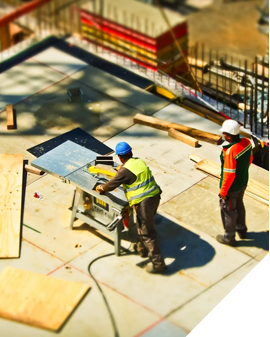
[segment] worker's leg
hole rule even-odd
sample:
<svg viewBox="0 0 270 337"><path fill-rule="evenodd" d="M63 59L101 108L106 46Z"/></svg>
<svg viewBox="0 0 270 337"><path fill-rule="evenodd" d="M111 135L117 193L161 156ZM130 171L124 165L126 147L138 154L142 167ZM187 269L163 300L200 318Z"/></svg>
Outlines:
<svg viewBox="0 0 270 337"><path fill-rule="evenodd" d="M236 225L236 230L238 234L241 239L245 239L246 237L247 230L246 221L246 212L245 207L243 202L244 192L245 194L245 189L241 190L243 191L240 191L237 201L237 205L236 206L238 215Z"/></svg>
<svg viewBox="0 0 270 337"><path fill-rule="evenodd" d="M238 215L237 218L236 230L247 230L246 223L246 212L245 207L243 202L244 192L245 194L245 189L244 189L239 192L239 193L236 204L237 214Z"/></svg>
<svg viewBox="0 0 270 337"><path fill-rule="evenodd" d="M229 198L225 199L220 198L220 204L221 216L224 229L225 232L224 237L225 239L233 241L235 239L236 223L238 215L237 212L236 206L237 200L237 196L236 196L232 193L227 197Z"/></svg>
<svg viewBox="0 0 270 337"><path fill-rule="evenodd" d="M149 252L149 257L155 268L162 268L165 264L164 260L161 254L157 239L157 235L155 230L154 217L156 213L160 200L160 196L159 194L155 196L145 199L138 205L137 214L138 219L137 224L138 234L141 240L147 248Z"/></svg>

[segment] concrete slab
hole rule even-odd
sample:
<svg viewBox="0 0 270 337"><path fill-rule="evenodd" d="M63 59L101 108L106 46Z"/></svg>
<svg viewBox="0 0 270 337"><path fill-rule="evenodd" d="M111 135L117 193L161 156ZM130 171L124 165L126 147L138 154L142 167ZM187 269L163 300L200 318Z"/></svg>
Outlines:
<svg viewBox="0 0 270 337"><path fill-rule="evenodd" d="M44 51L34 56L32 59L49 67L59 72L63 73L67 75L70 75L80 70L86 66L88 65L88 64L70 55L59 50L54 47L50 47Z"/></svg>
<svg viewBox="0 0 270 337"><path fill-rule="evenodd" d="M138 111L127 106L103 94L98 91L70 78L68 78L31 97L23 102L16 105L17 125L17 130L9 130L15 135L24 136L35 145L78 127L89 133L100 140L103 141L127 128L133 124L133 117ZM67 90L72 87L80 87L84 93L84 102L78 98L71 103L68 99L67 94ZM2 117L0 134L6 135L11 133L6 130L6 125L5 116Z"/></svg>
<svg viewBox="0 0 270 337"><path fill-rule="evenodd" d="M205 337L222 337L235 336L240 337L253 336L256 331L260 331L269 332L269 316L268 312L269 286L269 269L264 265L255 261L251 261L234 272L233 274L229 275L214 286L183 307L170 316L168 320L173 323L190 331L198 336Z"/></svg>
<svg viewBox="0 0 270 337"><path fill-rule="evenodd" d="M36 93L54 83L59 81L67 76L44 65L38 63L30 59L8 70L0 75L0 90L1 94L0 99L0 111L6 108L6 104L15 104L24 99Z"/></svg>
<svg viewBox="0 0 270 337"><path fill-rule="evenodd" d="M93 272L96 278L101 282L109 285L126 296L140 303L154 312L162 316L167 315L175 309L199 294L211 285L215 283L247 262L250 258L246 255L236 251L230 247L222 246L212 239L207 235L202 233L198 234L191 231L182 225L162 216L158 216L156 220L156 224L161 250L169 267L165 275L148 275L142 268L149 260L142 260L138 255L130 255L112 256L101 260L97 263L93 265ZM103 242L72 261L71 265L81 270L85 270L90 261L99 256L113 252L113 246ZM223 262L229 260L230 264ZM142 267L137 269L135 266Z"/></svg>
<svg viewBox="0 0 270 337"><path fill-rule="evenodd" d="M74 79L80 81L86 85L96 89L118 101L125 104L129 107L134 108L138 110L137 112L144 113L150 115L163 108L169 104L167 100L160 98L125 81L109 74L89 65L89 66L70 76Z"/></svg>
<svg viewBox="0 0 270 337"><path fill-rule="evenodd" d="M219 187L219 180L212 177L207 177L198 183L169 201L163 204L160 208L161 211L172 216L180 221L182 221L199 230L213 237L214 237L218 234L223 233L223 229L220 216L220 212L218 199ZM269 251L269 235L264 231L269 225L269 210L268 206L245 194L244 200L246 208L247 225L249 230L247 240L242 240L238 242L236 250L237 249L253 257L260 253L262 250Z"/></svg>
<svg viewBox="0 0 270 337"><path fill-rule="evenodd" d="M23 238L36 244L40 248L66 262L71 260L79 256L94 246L103 241L99 236L94 234L95 230L91 229L88 225L83 225L83 221L77 220L75 223L76 229L72 230L69 229L71 216L71 211L70 209L72 202L74 186L68 184L62 183L60 179L55 178L50 175L46 175L38 180L27 186L26 193L23 223L42 233L39 233L27 227L23 227ZM41 201L33 196L36 191L44 197Z"/></svg>
<svg viewBox="0 0 270 337"><path fill-rule="evenodd" d="M105 305L101 294L95 285L93 280L87 275L87 271L83 273L73 268L66 266L68 269L64 267L60 268L51 275L54 277L89 284L92 288L63 327L61 331L56 334L62 337L68 337L72 336L85 337L86 335L96 337L113 335L113 328ZM113 314L120 337L121 336L133 337L143 331L148 327L160 320L158 316L131 300L123 296L116 291L105 286L101 285L103 292L107 299ZM13 337L18 336L25 336L46 337L55 336L55 333L39 329L3 319L0 319L0 325L1 335Z"/></svg>
<svg viewBox="0 0 270 337"><path fill-rule="evenodd" d="M47 275L52 271L58 269L64 264L62 260L45 252L40 249L34 244L23 239L22 241L20 258L16 259L0 259L0 273L6 266L10 266ZM1 327L0 330L1 332Z"/></svg>
<svg viewBox="0 0 270 337"><path fill-rule="evenodd" d="M179 337L183 337L187 336L187 333L185 331L178 327L168 321L163 321L154 327L154 328L139 336L144 337L162 337L164 336L169 337L173 337L177 336Z"/></svg>

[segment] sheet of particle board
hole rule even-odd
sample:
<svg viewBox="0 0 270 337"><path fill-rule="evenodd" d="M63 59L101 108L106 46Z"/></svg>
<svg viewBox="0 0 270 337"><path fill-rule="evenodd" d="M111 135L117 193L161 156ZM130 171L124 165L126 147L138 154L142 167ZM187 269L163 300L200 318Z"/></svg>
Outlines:
<svg viewBox="0 0 270 337"><path fill-rule="evenodd" d="M7 266L0 275L0 317L23 323L40 328L56 331L60 329L63 324L74 310L90 288L88 285L71 281L67 281L36 273Z"/></svg>
<svg viewBox="0 0 270 337"><path fill-rule="evenodd" d="M21 223L22 188L23 170L23 154L0 154L0 258L14 258L19 257L20 241Z"/></svg>

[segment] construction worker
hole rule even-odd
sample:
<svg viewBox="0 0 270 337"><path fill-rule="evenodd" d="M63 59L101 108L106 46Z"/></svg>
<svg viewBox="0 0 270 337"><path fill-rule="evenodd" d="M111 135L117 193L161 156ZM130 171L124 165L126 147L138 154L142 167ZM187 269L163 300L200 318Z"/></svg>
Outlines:
<svg viewBox="0 0 270 337"><path fill-rule="evenodd" d="M233 246L236 244L235 237L235 233L236 231L241 239L246 238L247 229L246 222L246 213L243 201L245 190L247 186L249 174L248 171L253 158L252 151L252 146L250 142L247 138L240 138L240 128L238 123L233 120L225 120L220 131L222 132L225 139L229 144L224 146L223 147L220 158L221 160L221 168L220 191L219 195L220 201L221 216L225 233L224 235L217 235L216 240L220 243Z"/></svg>
<svg viewBox="0 0 270 337"><path fill-rule="evenodd" d="M97 186L97 191L100 193L113 190L122 184L129 204L137 215L137 219L136 223L138 235L137 250L141 257L149 257L152 263L149 263L146 267L146 271L150 273L163 273L167 267L161 254L157 239L155 228L154 219L160 200L161 191L154 178L148 166L141 159L133 157L132 148L125 142L121 142L116 145L115 152L118 156L122 164L121 167L115 177L105 184Z"/></svg>

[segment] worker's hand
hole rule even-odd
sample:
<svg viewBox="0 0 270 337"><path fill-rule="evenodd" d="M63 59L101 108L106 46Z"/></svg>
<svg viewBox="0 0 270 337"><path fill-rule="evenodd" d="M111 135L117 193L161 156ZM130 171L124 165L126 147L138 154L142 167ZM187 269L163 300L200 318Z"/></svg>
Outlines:
<svg viewBox="0 0 270 337"><path fill-rule="evenodd" d="M103 185L99 185L96 187L96 191L101 194L104 193Z"/></svg>
<svg viewBox="0 0 270 337"><path fill-rule="evenodd" d="M219 194L219 197L225 200L227 199L227 196Z"/></svg>

